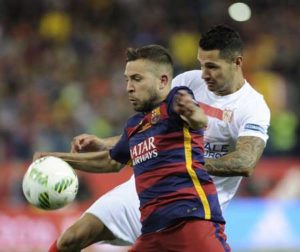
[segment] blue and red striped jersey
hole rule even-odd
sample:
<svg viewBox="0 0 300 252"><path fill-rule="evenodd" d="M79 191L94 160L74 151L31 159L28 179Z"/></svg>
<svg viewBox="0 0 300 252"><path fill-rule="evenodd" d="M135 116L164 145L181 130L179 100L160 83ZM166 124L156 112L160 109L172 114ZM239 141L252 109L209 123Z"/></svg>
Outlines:
<svg viewBox="0 0 300 252"><path fill-rule="evenodd" d="M212 180L203 166L204 162L203 130L193 130L184 122L178 114L173 111L173 99L178 90L183 89L193 94L189 88L185 87L177 87L172 89L166 99L157 107L150 112L146 113L138 113L128 120L120 140L110 152L111 157L117 161L126 164L130 163L133 167L135 178L137 191L140 201L140 205L142 228L143 234L157 231L175 224L185 219L197 218L202 219L209 220L221 223L225 223L221 211L216 190Z"/></svg>

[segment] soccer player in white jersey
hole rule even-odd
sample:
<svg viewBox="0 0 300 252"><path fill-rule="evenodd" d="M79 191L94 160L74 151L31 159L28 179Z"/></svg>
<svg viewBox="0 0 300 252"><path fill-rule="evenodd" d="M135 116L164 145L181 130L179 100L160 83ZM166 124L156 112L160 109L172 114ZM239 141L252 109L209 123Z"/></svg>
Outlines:
<svg viewBox="0 0 300 252"><path fill-rule="evenodd" d="M203 35L199 43L198 59L202 70L189 71L179 75L173 80L173 86L185 85L192 89L196 99L207 114L209 120L204 139L206 160L205 167L212 176L217 188L220 203L223 210L234 196L238 188L242 178L250 176L262 154L268 137L267 131L270 119L270 111L263 98L244 78L242 70L243 56L242 58L243 44L239 34L228 26L219 25L213 27ZM139 209L139 202L135 190L134 179L132 178L101 197L70 227L62 235L51 247L49 251L78 251L96 242L106 240L120 242L131 245L140 234ZM74 138L72 145L72 151L78 152L83 151L95 151L108 148L116 143L118 137L101 139L91 135L84 134Z"/></svg>

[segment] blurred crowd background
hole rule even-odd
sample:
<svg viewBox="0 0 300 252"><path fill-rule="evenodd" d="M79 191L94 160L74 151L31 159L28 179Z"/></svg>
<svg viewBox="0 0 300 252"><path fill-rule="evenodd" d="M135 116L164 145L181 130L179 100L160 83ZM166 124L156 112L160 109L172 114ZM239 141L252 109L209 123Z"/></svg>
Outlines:
<svg viewBox="0 0 300 252"><path fill-rule="evenodd" d="M149 0L11 0L0 0L0 160L29 160L35 150L69 151L71 137L86 132L103 137L119 133L126 119L132 112L125 93L125 84L123 76L124 61L126 48L153 43L159 43L169 48L176 61L176 73L199 68L196 58L198 41L202 32L214 24L225 23L234 27L240 32L246 43L244 67L246 77L255 88L263 94L272 111L272 125L270 129L270 140L264 155L298 155L300 151L299 109L300 79L300 1L248 1L252 9L252 18L246 22L235 22L228 16L227 7L234 1L167 0L161 1Z"/></svg>
<svg viewBox="0 0 300 252"><path fill-rule="evenodd" d="M14 215L14 211L23 211L25 205L21 190L23 174L35 151L69 151L72 138L81 133L95 134L100 137L105 137L120 134L125 121L133 112L127 99L123 74L126 48L156 43L168 47L174 58L176 74L188 70L200 68L196 58L199 38L203 32L213 25L223 23L230 25L240 32L245 42L244 65L245 77L257 90L263 94L271 110L272 116L269 140L256 174L243 182L237 197L271 197L289 199L300 199L300 161L300 4L299 0L244 0L251 7L252 15L248 21L238 22L232 19L228 13L228 7L236 1L226 0L0 0L0 194L1 208L10 208L1 213L0 245L10 243L13 248L16 242L10 232L16 234L21 223L26 223ZM268 236L273 247L282 244L300 248L299 240L295 230L300 227L299 213L291 215L290 208L283 205L280 211L270 212L268 203L262 223L252 230L254 239L258 230L268 227L261 241L256 241L266 243ZM56 232L44 232L45 228L42 224L36 234L29 238L29 232L24 231L19 237L17 243L23 245L34 244L45 248L65 228L66 220L56 219ZM77 199L90 202L98 196L93 189L105 191L101 186L104 181L109 183L110 177L100 183L98 178L79 175L81 180L79 194ZM233 218L228 221L238 226L247 219L250 223L243 225L249 227L255 223L250 217L250 209L248 203L232 207ZM26 220L33 223L44 222L30 211ZM246 207L247 216L241 222L236 216L244 212L242 207ZM252 217L258 212L260 204L254 201ZM234 228L239 242L242 227ZM47 225L53 225L53 219L49 219ZM50 237L38 240L39 235ZM45 218L53 218L48 213ZM293 230L288 228L294 223Z"/></svg>

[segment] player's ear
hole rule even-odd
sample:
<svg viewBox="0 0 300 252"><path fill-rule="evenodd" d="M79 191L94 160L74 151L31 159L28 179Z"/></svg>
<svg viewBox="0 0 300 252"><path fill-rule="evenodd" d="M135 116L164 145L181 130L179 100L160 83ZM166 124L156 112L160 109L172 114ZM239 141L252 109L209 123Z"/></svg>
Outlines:
<svg viewBox="0 0 300 252"><path fill-rule="evenodd" d="M234 60L235 65L238 67L242 67L242 64L243 60L242 56L237 56Z"/></svg>
<svg viewBox="0 0 300 252"><path fill-rule="evenodd" d="M162 89L167 85L169 81L169 77L166 75L162 75L160 78L160 84L159 88Z"/></svg>

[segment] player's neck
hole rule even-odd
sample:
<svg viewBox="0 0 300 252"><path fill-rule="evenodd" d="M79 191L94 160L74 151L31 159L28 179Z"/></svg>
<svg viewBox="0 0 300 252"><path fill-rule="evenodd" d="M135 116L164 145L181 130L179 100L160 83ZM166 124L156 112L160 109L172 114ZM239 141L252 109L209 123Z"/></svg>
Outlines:
<svg viewBox="0 0 300 252"><path fill-rule="evenodd" d="M239 75L241 76L238 76L232 80L231 85L227 86L229 87L225 89L214 93L219 96L224 96L232 94L238 91L242 88L245 83L245 79L244 79L243 75Z"/></svg>
<svg viewBox="0 0 300 252"><path fill-rule="evenodd" d="M245 84L245 80L243 76L240 76L234 83L233 87L232 85L232 91L231 89L230 94L234 93L241 89L244 84Z"/></svg>

